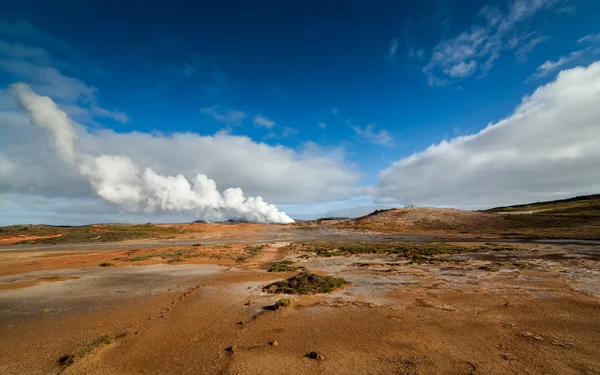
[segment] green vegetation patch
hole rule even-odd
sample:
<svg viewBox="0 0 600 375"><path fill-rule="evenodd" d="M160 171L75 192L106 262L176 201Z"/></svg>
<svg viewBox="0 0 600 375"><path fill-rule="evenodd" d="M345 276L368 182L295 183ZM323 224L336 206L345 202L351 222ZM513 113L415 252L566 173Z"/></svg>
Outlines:
<svg viewBox="0 0 600 375"><path fill-rule="evenodd" d="M285 260L281 261L271 262L266 264L267 270L267 272L293 272L305 267L302 267L294 266L292 261L288 260Z"/></svg>
<svg viewBox="0 0 600 375"><path fill-rule="evenodd" d="M119 257L114 258L114 260L130 262L135 262L142 261L154 258L160 258L169 262L182 262L186 259L198 257L203 257L207 255L202 252L199 253L195 252L195 249L187 249L166 251L157 253L138 254L139 249L134 249L127 252L125 256Z"/></svg>
<svg viewBox="0 0 600 375"><path fill-rule="evenodd" d="M316 243L304 243L301 250L315 252L318 257L349 256L364 254L395 254L408 259L414 263L422 263L434 260L436 255L451 254L457 254L471 252L493 251L500 250L514 250L514 247L500 246L496 246L491 244L469 247L454 245L442 242L436 243L388 243L366 242L344 242L340 243L332 242L320 242Z"/></svg>
<svg viewBox="0 0 600 375"><path fill-rule="evenodd" d="M304 294L329 293L349 283L349 282L341 278L337 278L330 276L321 276L307 272L303 272L287 279L270 284L263 288L263 291L270 293L291 294Z"/></svg>
<svg viewBox="0 0 600 375"><path fill-rule="evenodd" d="M259 255L262 251L263 248L264 250L265 245L259 245L257 246L246 246L244 250L245 254L236 258L236 262L240 263L248 260Z"/></svg>
<svg viewBox="0 0 600 375"><path fill-rule="evenodd" d="M293 303L293 300L290 298L284 298L277 300L274 306L276 310L279 310L285 308L291 307Z"/></svg>

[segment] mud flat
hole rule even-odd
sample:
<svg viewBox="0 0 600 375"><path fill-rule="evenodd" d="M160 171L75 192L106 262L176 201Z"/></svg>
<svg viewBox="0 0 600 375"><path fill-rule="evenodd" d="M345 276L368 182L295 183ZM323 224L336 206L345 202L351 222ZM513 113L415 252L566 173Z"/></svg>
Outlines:
<svg viewBox="0 0 600 375"><path fill-rule="evenodd" d="M476 243L339 242L324 241L186 245L162 247L5 252L0 255L0 374L199 374L295 374L299 373L384 374L600 374L600 340L600 247L592 245ZM269 293L264 287L302 273L344 279L327 293L286 294Z"/></svg>

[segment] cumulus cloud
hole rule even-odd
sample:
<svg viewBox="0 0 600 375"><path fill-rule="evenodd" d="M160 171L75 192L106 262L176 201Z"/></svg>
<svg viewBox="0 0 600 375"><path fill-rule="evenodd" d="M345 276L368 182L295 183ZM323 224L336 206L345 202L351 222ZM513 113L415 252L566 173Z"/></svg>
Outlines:
<svg viewBox="0 0 600 375"><path fill-rule="evenodd" d="M196 175L191 184L181 173L175 176L158 174L148 166L143 169L127 156L103 154L96 156L75 149L76 128L66 114L48 97L37 95L25 84L19 83L12 86L10 90L36 126L49 130L52 137L55 151L66 164L78 168L80 175L87 179L100 197L107 201L134 211L141 207L147 212L164 211L193 211L198 217L223 219L227 217L242 218L248 220L262 222L288 223L294 220L260 197L245 197L240 188L229 188L222 193L218 191L215 182L202 174Z"/></svg>
<svg viewBox="0 0 600 375"><path fill-rule="evenodd" d="M433 145L423 151L395 162L392 166L380 173L376 194L380 202L398 202L425 205L444 205L477 208L566 197L582 194L597 193L600 189L600 149L597 144L600 137L600 105L600 61L589 66L562 71L554 81L538 88L532 95L525 97L512 115L496 123L491 124L478 133L459 137Z"/></svg>
<svg viewBox="0 0 600 375"><path fill-rule="evenodd" d="M152 179L152 174L145 174L145 167L150 166L156 174L166 176L182 175L194 185L198 171L208 175L220 186L239 186L250 196L260 195L275 203L310 203L351 196L357 192L356 184L363 176L344 162L316 149L300 152L281 146L272 146L255 142L248 137L219 134L208 136L191 133L178 133L167 135L136 132L120 133L95 127L93 132L88 128L72 121L75 135L66 126L64 132L56 132L48 148L48 134L38 128L6 91L0 89L0 188L0 205L18 198L24 208L40 197L63 200L93 201L85 212L73 214L70 218L81 217L80 222L91 222L106 210L115 214L118 210L104 207L103 202L93 199L99 192L108 197L112 192L101 181L110 181L113 175L106 175L97 180L90 178L101 170L119 175L123 171L139 171L125 174L140 179ZM75 147L89 155L121 155L134 163L135 168L119 159L102 158L86 161L87 169L65 167L63 160L75 160L76 165L81 164L67 146L74 137ZM136 190L128 188L138 183L118 178L123 184L116 187L125 197L136 197ZM119 220L137 217L136 221L148 221L148 218L123 214ZM180 179L165 184L179 190ZM163 200L155 201L151 206L163 208ZM57 158L54 150L62 150L63 155ZM152 218L160 217L164 220L169 219L153 213ZM57 108L45 99L50 109ZM69 118L60 115L60 123ZM44 200L49 210L54 207ZM164 208L172 204L166 199ZM238 199L232 194L231 200Z"/></svg>
<svg viewBox="0 0 600 375"><path fill-rule="evenodd" d="M386 146L392 146L394 142L388 131L385 129L381 129L377 132L374 125L368 125L363 128L354 125L353 130L355 131L356 135L362 138L371 143Z"/></svg>
<svg viewBox="0 0 600 375"><path fill-rule="evenodd" d="M544 39L535 38L536 33L519 32L519 29L539 11L550 8L559 3L559 0L515 0L505 14L496 7L486 6L478 13L484 22L472 25L469 30L463 32L452 38L442 40L434 47L429 62L421 69L428 77L428 83L432 86L441 86L449 83L454 79L459 79L472 76L478 72L484 76L493 66L495 61L505 49L513 49L525 43L528 45L518 52L517 57L521 59L526 58L526 54L532 51Z"/></svg>
<svg viewBox="0 0 600 375"><path fill-rule="evenodd" d="M275 122L269 119L268 117L260 115L256 115L258 116L255 116L253 121L255 125L269 129L273 128L275 126Z"/></svg>

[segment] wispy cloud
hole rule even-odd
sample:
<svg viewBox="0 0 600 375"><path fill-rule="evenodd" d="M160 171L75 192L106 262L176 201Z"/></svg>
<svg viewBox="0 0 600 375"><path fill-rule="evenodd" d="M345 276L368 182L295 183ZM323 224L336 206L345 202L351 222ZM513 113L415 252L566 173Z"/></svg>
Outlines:
<svg viewBox="0 0 600 375"><path fill-rule="evenodd" d="M76 78L63 74L57 67L63 67L71 65L54 58L47 50L38 46L31 46L15 43L11 43L0 39L0 72L8 77L26 82L39 93L50 97L72 111L71 115L89 118L93 116L105 117L123 123L130 121L129 117L123 112L108 110L100 105L97 95L97 89ZM32 38L40 33L38 29L27 23L22 22L12 26L23 30ZM49 41L63 49L70 49L67 45L49 36L44 36L43 40ZM5 35L11 36L6 24L0 22L0 38Z"/></svg>
<svg viewBox="0 0 600 375"><path fill-rule="evenodd" d="M269 129L273 128L275 126L275 122L269 119L268 117L260 115L258 115L254 117L253 123L259 127L263 127Z"/></svg>
<svg viewBox="0 0 600 375"><path fill-rule="evenodd" d="M589 34L585 36L578 40L578 43L595 43L600 42L600 34Z"/></svg>
<svg viewBox="0 0 600 375"><path fill-rule="evenodd" d="M332 114L336 116L338 115L338 109L336 107L332 107L331 110Z"/></svg>
<svg viewBox="0 0 600 375"><path fill-rule="evenodd" d="M289 127L284 127L281 133L280 138L285 138L293 136L299 133L299 130L295 128Z"/></svg>
<svg viewBox="0 0 600 375"><path fill-rule="evenodd" d="M220 108L219 106L215 106L211 107L206 107L201 109L201 112L205 114L210 116L217 121L222 123L228 126L239 125L245 119L246 115L243 111L236 110L230 109L225 110Z"/></svg>
<svg viewBox="0 0 600 375"><path fill-rule="evenodd" d="M477 68L477 60L471 60L468 62L462 61L459 63L444 70L444 74L445 73L451 77L464 77L471 76Z"/></svg>
<svg viewBox="0 0 600 375"><path fill-rule="evenodd" d="M321 129L325 129L326 128L326 124L323 122L319 122L318 125Z"/></svg>
<svg viewBox="0 0 600 375"><path fill-rule="evenodd" d="M414 58L423 59L425 55L425 53L423 49L420 49L416 50L413 48L411 48L408 55L410 59Z"/></svg>
<svg viewBox="0 0 600 375"><path fill-rule="evenodd" d="M584 49L586 50L581 50L572 52L566 56L562 56L558 59L554 61L548 60L538 67L535 74L534 74L533 78L543 78L556 71L568 64L580 58L589 49Z"/></svg>
<svg viewBox="0 0 600 375"><path fill-rule="evenodd" d="M452 38L443 40L434 47L429 62L421 69L428 77L429 85L438 86L450 83L455 80L475 75L479 71L479 76L483 76L492 69L495 61L504 50L516 48L525 43L529 44L517 56L523 58L539 44L544 39L532 40L537 33L518 32L537 12L554 7L560 0L517 0L510 5L507 13L501 12L498 7L486 6L479 11L479 17L485 22L472 25L469 29Z"/></svg>
<svg viewBox="0 0 600 375"><path fill-rule="evenodd" d="M550 36L546 35L542 35L534 38L529 41L518 48L515 54L517 61L522 62L522 63L527 62L528 58L528 54L532 52L536 47L539 44L546 42L550 40Z"/></svg>
<svg viewBox="0 0 600 375"><path fill-rule="evenodd" d="M128 115L122 112L118 111L111 111L104 108L98 106L97 104L93 103L90 108L93 113L99 116L110 118L115 121L123 123L126 123L130 121L130 119Z"/></svg>
<svg viewBox="0 0 600 375"><path fill-rule="evenodd" d="M399 44L397 39L392 39L389 44L388 49L388 50L385 56L385 60L391 64L394 65L396 64L397 53Z"/></svg>
<svg viewBox="0 0 600 375"><path fill-rule="evenodd" d="M386 129L382 129L378 131L375 131L375 125L367 125L366 127L362 128L358 126L354 126L353 129L358 136L364 139L368 142L389 147L393 145L393 140L389 133Z"/></svg>

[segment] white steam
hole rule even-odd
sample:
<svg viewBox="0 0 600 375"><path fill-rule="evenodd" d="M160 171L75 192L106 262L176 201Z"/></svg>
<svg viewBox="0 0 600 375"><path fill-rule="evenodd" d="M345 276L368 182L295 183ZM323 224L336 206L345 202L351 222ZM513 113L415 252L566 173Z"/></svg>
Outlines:
<svg viewBox="0 0 600 375"><path fill-rule="evenodd" d="M76 151L75 144L77 133L75 125L66 114L48 97L38 95L26 84L18 83L11 86L10 91L17 99L20 105L29 115L33 123L39 127L49 129L52 135L53 146L59 158L67 164L76 168L82 177L86 178L102 199L130 210L143 210L149 213L157 211L193 211L197 216L212 220L220 220L226 218L242 219L255 222L290 223L294 220L260 197L244 197L241 188L230 188L220 193L217 189L216 182L199 173L191 183L183 175L171 176L160 175L148 167L143 168L126 156L118 155L105 155L95 156Z"/></svg>

